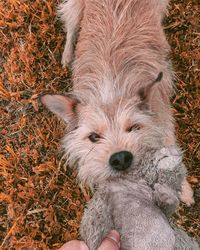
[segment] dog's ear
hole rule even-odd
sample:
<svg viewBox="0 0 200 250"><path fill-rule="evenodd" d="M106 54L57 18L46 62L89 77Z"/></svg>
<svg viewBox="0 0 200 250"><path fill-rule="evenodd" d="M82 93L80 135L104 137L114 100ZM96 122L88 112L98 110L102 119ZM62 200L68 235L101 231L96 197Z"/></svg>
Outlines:
<svg viewBox="0 0 200 250"><path fill-rule="evenodd" d="M160 72L155 80L144 87L140 89L139 88L138 94L140 98L141 102L140 104L140 108L143 108L148 109L148 105L151 94L152 91L154 86L159 82L162 80L163 76L163 72Z"/></svg>
<svg viewBox="0 0 200 250"><path fill-rule="evenodd" d="M48 95L43 95L40 97L40 101L52 112L61 118L67 123L71 122L76 120L77 116L77 107L78 103L80 103L76 98L71 95L63 96L65 95L54 95L46 94Z"/></svg>

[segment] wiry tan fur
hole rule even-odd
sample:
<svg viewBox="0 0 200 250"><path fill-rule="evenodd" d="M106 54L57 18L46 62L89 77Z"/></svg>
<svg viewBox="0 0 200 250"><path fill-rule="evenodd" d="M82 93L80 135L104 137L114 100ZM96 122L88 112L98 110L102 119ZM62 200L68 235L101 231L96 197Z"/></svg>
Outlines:
<svg viewBox="0 0 200 250"><path fill-rule="evenodd" d="M118 174L109 167L109 158L113 153L125 150L131 152L134 156L134 165L141 157L147 147L151 146L175 144L174 127L169 100L173 90L173 75L168 57L169 46L166 40L161 23L168 1L155 0L69 0L60 5L59 12L67 34L67 39L62 59L63 67L71 62L74 56L74 47L76 42L75 58L72 64L73 80L73 89L72 96L47 95L42 98L42 102L52 111L65 120L68 124L70 132L66 134L63 143L65 150L71 164L77 162L80 181L93 185L102 182L110 176ZM185 179L186 184L182 198L189 205L193 201L191 188ZM93 131L102 137L94 144L87 138ZM150 84L155 82L159 72L163 72L163 78L149 88ZM129 128L135 124L140 124L140 130L134 129L130 133Z"/></svg>
<svg viewBox="0 0 200 250"><path fill-rule="evenodd" d="M110 168L108 162L111 155L116 152L126 150L132 153L135 157L135 162L139 160L145 147L149 147L152 143L156 148L161 142L161 132L158 127L154 126L152 116L139 111L135 106L134 108L135 103L129 100L122 107L121 103L115 105L114 114L110 115L113 110L109 110L109 106L104 106L104 109L95 104L93 109L90 107L85 106L79 115L81 122L80 126L76 129L67 134L63 142L69 161L72 160L71 164L74 164L73 160L79 159L78 166L79 164L79 177L82 182L92 185L103 182L110 176L118 174L118 173ZM91 131L95 131L98 133L103 135L101 142L94 144L90 142L87 138ZM134 122L142 124L143 128L141 132L139 131L128 133L125 130Z"/></svg>
<svg viewBox="0 0 200 250"><path fill-rule="evenodd" d="M74 8L69 8L70 17L77 16L77 19L81 19L79 24L81 29L76 47L76 58L73 64L73 80L74 92L79 96L88 102L92 103L97 100L101 103L107 103L111 104L117 97L130 98L136 95L138 90L155 79L161 70L164 76L161 84L154 89L150 104L152 109L157 115L156 119L166 136L167 144L175 144L173 120L169 107L169 101L172 91L172 73L169 62L167 59L169 47L162 29L161 23L166 3L166 1L154 0L106 0L101 1L95 0L84 0L86 1L75 0L75 1L68 1L62 6L61 13L65 12L65 8L70 7L71 3L74 2ZM72 23L75 23L71 17L68 23L63 13L62 19L67 24L68 36L74 37L76 35L69 35L71 32ZM64 51L62 61L64 65L72 59ZM74 43L68 39L66 45ZM79 26L77 24L75 32L77 31ZM75 8L79 5L79 9Z"/></svg>

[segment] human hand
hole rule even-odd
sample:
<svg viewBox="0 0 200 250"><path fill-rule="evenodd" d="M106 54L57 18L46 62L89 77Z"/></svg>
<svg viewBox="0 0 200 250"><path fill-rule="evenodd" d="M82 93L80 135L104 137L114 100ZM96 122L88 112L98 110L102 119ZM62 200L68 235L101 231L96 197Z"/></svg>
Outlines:
<svg viewBox="0 0 200 250"><path fill-rule="evenodd" d="M114 230L112 230L106 237L102 242L102 243L98 249L99 250L119 250L120 244L120 237L118 232ZM74 240L71 241L66 243L58 250L89 250L89 249L86 244L82 241Z"/></svg>

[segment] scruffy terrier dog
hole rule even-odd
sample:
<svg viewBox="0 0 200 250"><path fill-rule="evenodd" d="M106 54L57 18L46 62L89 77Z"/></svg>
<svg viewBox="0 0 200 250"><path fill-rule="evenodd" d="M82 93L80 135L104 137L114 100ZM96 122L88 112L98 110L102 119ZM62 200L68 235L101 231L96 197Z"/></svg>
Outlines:
<svg viewBox="0 0 200 250"><path fill-rule="evenodd" d="M60 5L59 12L67 33L67 40L62 58L62 62L64 66L72 61L75 42L76 46L75 60L72 65L73 79L73 91L66 96L58 95L45 95L40 99L46 107L64 120L68 125L68 132L62 142L71 165L76 163L78 167L78 174L81 181L92 186L103 182L108 178L117 175L121 176L123 172L137 163L144 153L146 148L150 146L156 147L161 144L168 145L174 145L175 141L173 120L169 101L172 91L172 80L173 76L170 63L167 59L169 48L161 24L168 0L69 0ZM184 178L182 188L182 201L189 205L193 203L193 193L189 184Z"/></svg>
<svg viewBox="0 0 200 250"><path fill-rule="evenodd" d="M98 186L98 188L84 213L81 225L81 236L88 246L90 250L96 250L109 231L114 228L120 233L121 237L120 250L175 250L199 250L198 244L183 231L170 223L167 217L174 212L179 203L178 193L180 192L182 182L186 172L182 161L180 151L174 147L165 148L160 149L150 148L144 153L143 158L122 176L109 178L103 183Z"/></svg>

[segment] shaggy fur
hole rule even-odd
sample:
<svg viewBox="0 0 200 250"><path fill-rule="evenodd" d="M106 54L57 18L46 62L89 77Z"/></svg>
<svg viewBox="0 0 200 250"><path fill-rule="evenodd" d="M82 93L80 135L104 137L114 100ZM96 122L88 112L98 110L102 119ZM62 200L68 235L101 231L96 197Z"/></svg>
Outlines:
<svg viewBox="0 0 200 250"><path fill-rule="evenodd" d="M83 239L87 244L90 250L96 250L107 233L113 228L119 231L121 236L121 241L120 250L149 250L153 249L166 250L199 250L198 244L183 231L170 223L166 216L174 212L179 202L177 194L181 188L181 183L185 175L185 169L181 161L181 156L179 151L175 148L162 148L161 150L149 149L142 160L126 175L120 178L109 178L104 184L99 186L91 201L89 202L88 207L85 211L81 225L81 235Z"/></svg>
<svg viewBox="0 0 200 250"><path fill-rule="evenodd" d="M161 24L162 18L165 12L167 1L157 0L69 0L60 5L59 12L67 33L67 39L62 59L63 66L72 61L75 41L77 41L75 59L72 65L73 79L73 90L69 96L47 95L42 97L42 102L53 112L66 121L69 131L62 142L70 165L77 164L79 177L82 183L86 183L92 186L105 181L108 177L115 176L109 164L109 159L113 153L125 150L132 153L134 157L133 165L138 162L146 148L152 145L156 146L161 144L168 145L174 145L175 141L173 120L168 102L172 92L172 82L173 75L170 64L167 59L169 48ZM183 184L182 201L189 205L193 203L192 191L185 178ZM96 139L91 142L91 137Z"/></svg>

